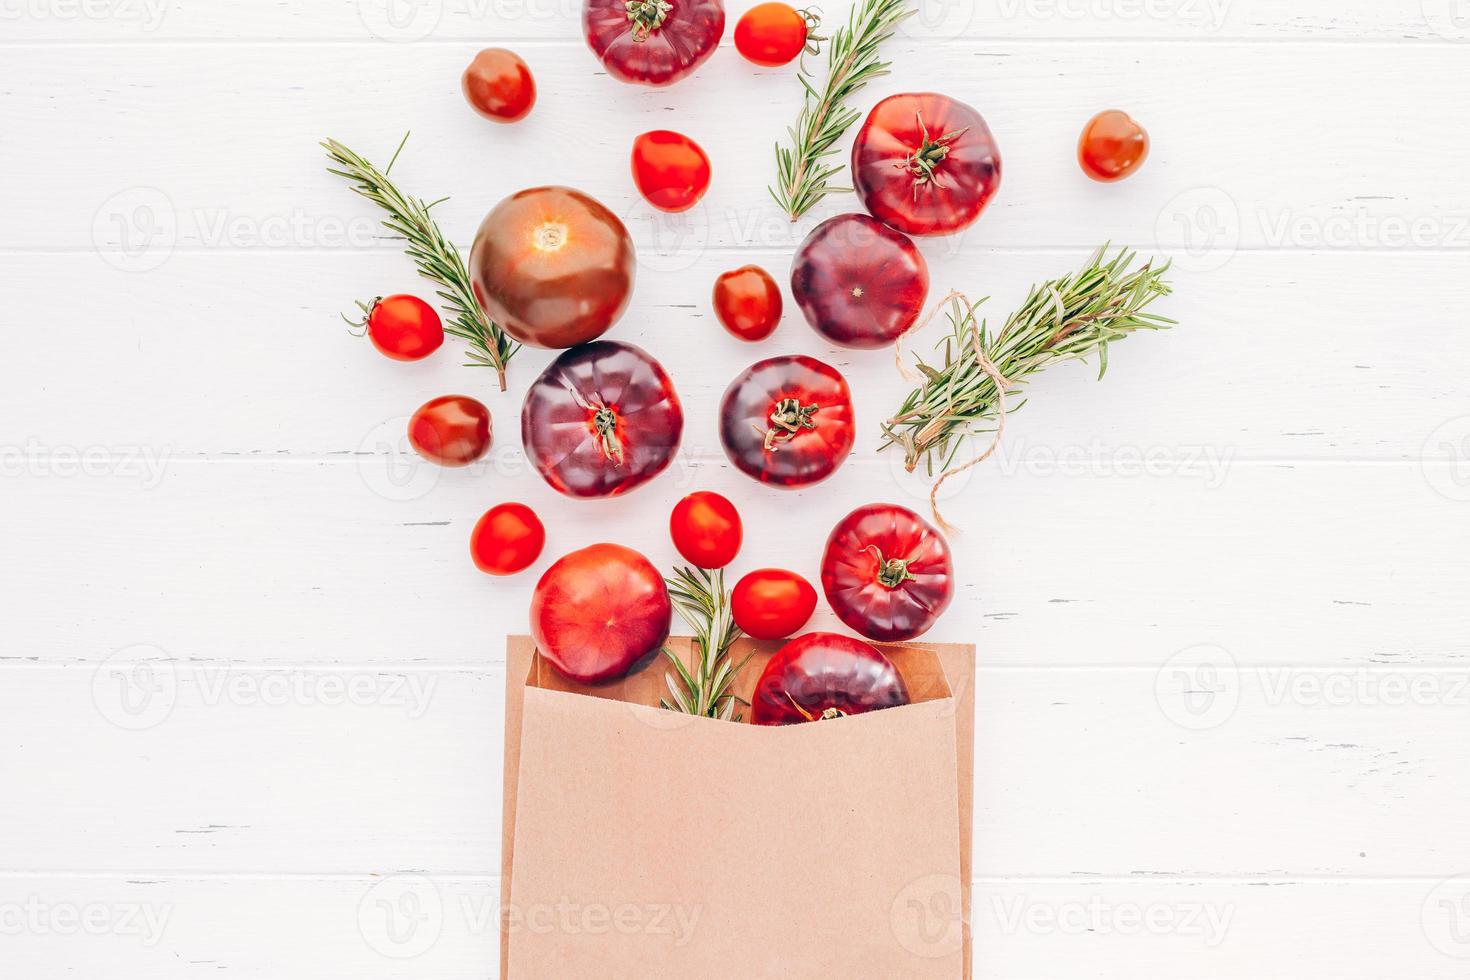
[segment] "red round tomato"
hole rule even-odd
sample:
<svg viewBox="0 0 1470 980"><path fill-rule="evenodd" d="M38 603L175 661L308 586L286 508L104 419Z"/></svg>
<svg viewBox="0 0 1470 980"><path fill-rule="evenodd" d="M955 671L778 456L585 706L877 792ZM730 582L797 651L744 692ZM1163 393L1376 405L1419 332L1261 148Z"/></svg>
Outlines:
<svg viewBox="0 0 1470 980"><path fill-rule="evenodd" d="M738 21L734 31L734 43L740 54L754 64L766 67L778 67L788 64L803 52L818 53L812 39L819 20L812 11L799 11L782 2L765 2L749 9Z"/></svg>
<svg viewBox="0 0 1470 980"><path fill-rule="evenodd" d="M507 123L518 121L528 115L536 101L536 87L531 71L524 61L514 52L499 48L488 48L478 53L462 75L462 90L471 107L482 117L496 122Z"/></svg>
<svg viewBox="0 0 1470 980"><path fill-rule="evenodd" d="M783 308L783 299L779 288L771 276L759 266L747 265L720 275L715 282L712 300L717 317L728 332L740 339L753 342L763 340L771 335L779 323Z"/></svg>
<svg viewBox="0 0 1470 980"><path fill-rule="evenodd" d="M954 571L949 548L941 533L911 510L896 505L872 504L856 509L839 523L829 537L822 563L822 586L828 602L841 621L860 634L881 642L907 640L925 633L948 607L953 598Z"/></svg>
<svg viewBox="0 0 1470 980"><path fill-rule="evenodd" d="M448 467L466 466L483 456L491 446L491 414L481 402L467 396L450 395L433 399L419 408L410 419L408 430L409 442L425 459Z"/></svg>
<svg viewBox="0 0 1470 980"><path fill-rule="evenodd" d="M809 324L833 343L848 348L871 349L892 344L917 321L927 296L929 280L926 262L910 239L867 215L845 214L825 220L812 231L798 249L793 263L791 289Z"/></svg>
<svg viewBox="0 0 1470 980"><path fill-rule="evenodd" d="M839 371L814 358L802 355L775 357L756 363L733 381L723 397L721 409L721 439L726 455L737 468L763 483L790 488L812 485L830 476L851 453L855 440L853 411L849 387Z"/></svg>
<svg viewBox="0 0 1470 980"><path fill-rule="evenodd" d="M475 564L481 571L491 575L504 576L515 574L529 567L538 559L545 545L545 528L535 512L528 506L518 503L505 503L493 507L482 516L473 529L470 544L471 554Z"/></svg>
<svg viewBox="0 0 1470 980"><path fill-rule="evenodd" d="M786 725L853 715L909 704L910 696L902 676L883 653L862 640L826 632L812 632L790 641L771 659L756 684L751 701L753 725Z"/></svg>
<svg viewBox="0 0 1470 980"><path fill-rule="evenodd" d="M611 76L621 81L656 86L668 85L688 75L713 53L723 34L726 13L720 0L586 0L583 9L583 28L587 43Z"/></svg>
<svg viewBox="0 0 1470 980"><path fill-rule="evenodd" d="M699 491L685 497L675 507L670 518L670 533L676 548L687 561L701 569L720 569L731 563L739 552L743 537L743 527L738 511L727 498L711 491Z"/></svg>
<svg viewBox="0 0 1470 980"><path fill-rule="evenodd" d="M440 316L432 306L416 297L402 293L375 299L371 305L358 303L364 314L364 319L353 324L363 327L372 344L385 356L398 361L416 361L428 356L442 346L445 336Z"/></svg>
<svg viewBox="0 0 1470 980"><path fill-rule="evenodd" d="M601 543L570 553L551 565L536 585L530 608L531 633L541 654L561 675L577 683L594 684L620 679L657 652L668 636L673 610L664 580L656 568L640 553L617 544Z"/></svg>
<svg viewBox="0 0 1470 980"><path fill-rule="evenodd" d="M817 604L817 592L807 580L795 572L770 568L753 571L741 578L732 591L731 600L733 617L738 627L749 636L764 640L781 639L795 634L810 620Z"/></svg>
<svg viewBox="0 0 1470 980"><path fill-rule="evenodd" d="M474 293L485 313L515 339L531 346L557 349L566 348L598 338L624 313L634 284L636 261L634 247L625 226L615 214L590 196L566 187L537 187L515 193L495 206L481 224L471 250L469 268Z"/></svg>
<svg viewBox="0 0 1470 980"><path fill-rule="evenodd" d="M710 161L704 150L689 137L670 130L654 130L642 134L634 139L631 157L632 176L641 195L657 209L668 212L683 212L694 206L708 189L711 177Z"/></svg>
<svg viewBox="0 0 1470 980"><path fill-rule="evenodd" d="M854 188L868 211L889 226L910 235L950 234L969 226L978 218L1000 186L1001 158L995 141L983 117L970 106L936 93L891 95L874 106L856 137L851 160Z"/></svg>
<svg viewBox="0 0 1470 980"><path fill-rule="evenodd" d="M524 448L533 465L554 489L572 497L603 497L620 495L655 477L668 466L677 451L683 430L683 410L670 378L659 363L637 346L611 341L596 341L562 353L529 388L522 410L522 433Z"/></svg>
<svg viewBox="0 0 1470 980"><path fill-rule="evenodd" d="M1126 113L1120 110L1106 110L1093 117L1084 128L1078 144L1078 158L1083 171L1092 179L1102 182L1111 182L1121 180L1135 172L1147 159L1150 143L1147 131Z"/></svg>

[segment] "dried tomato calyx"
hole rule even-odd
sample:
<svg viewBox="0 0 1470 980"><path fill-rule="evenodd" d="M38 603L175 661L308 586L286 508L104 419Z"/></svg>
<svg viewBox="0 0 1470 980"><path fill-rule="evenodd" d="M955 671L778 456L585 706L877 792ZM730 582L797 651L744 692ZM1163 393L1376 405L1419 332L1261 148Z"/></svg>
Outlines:
<svg viewBox="0 0 1470 980"><path fill-rule="evenodd" d="M839 708L832 706L825 709L818 715L814 715L804 707L788 692L783 692L796 710L809 722L823 720L828 720L840 717L846 717L846 713Z"/></svg>
<svg viewBox="0 0 1470 980"><path fill-rule="evenodd" d="M615 411L603 405L596 410L593 420L599 447L605 457L619 464L624 462L624 454L621 442L617 435L618 418Z"/></svg>
<svg viewBox="0 0 1470 980"><path fill-rule="evenodd" d="M936 168L945 158L951 150L953 142L966 132L967 128L956 131L934 138L930 136L920 114L915 115L921 134L921 146L906 159L905 167L914 178L916 185L934 181Z"/></svg>
<svg viewBox="0 0 1470 980"><path fill-rule="evenodd" d="M908 565L912 559L887 559L876 546L870 546L867 550L871 552L878 563L877 581L886 588L893 589L897 588L905 581L912 577L908 569Z"/></svg>
<svg viewBox="0 0 1470 980"><path fill-rule="evenodd" d="M625 7L632 29L633 40L637 43L645 42L650 34L661 27L673 5L666 0L626 0Z"/></svg>
<svg viewBox="0 0 1470 980"><path fill-rule="evenodd" d="M788 397L780 400L769 417L770 428L764 431L764 448L768 451L775 451L778 443L791 440L804 429L815 430L817 425L813 417L820 406L816 404L804 405L797 399Z"/></svg>

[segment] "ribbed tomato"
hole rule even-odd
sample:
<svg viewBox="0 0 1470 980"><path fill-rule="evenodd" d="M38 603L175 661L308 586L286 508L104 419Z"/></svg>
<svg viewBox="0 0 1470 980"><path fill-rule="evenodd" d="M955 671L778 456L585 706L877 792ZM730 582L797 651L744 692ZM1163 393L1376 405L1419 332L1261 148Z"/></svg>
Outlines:
<svg viewBox="0 0 1470 980"><path fill-rule="evenodd" d="M826 632L812 632L790 641L771 659L757 682L751 701L751 722L758 725L784 725L853 715L909 704L910 696L902 676L883 653L862 640Z"/></svg>
<svg viewBox="0 0 1470 980"><path fill-rule="evenodd" d="M829 538L822 562L822 584L827 600L839 618L851 629L872 639L885 642L912 639L926 632L948 607L953 598L954 570L949 548L941 533L913 511L897 505L872 504L854 510L836 526Z"/></svg>
<svg viewBox="0 0 1470 980"><path fill-rule="evenodd" d="M911 239L867 215L848 214L831 217L817 226L800 245L793 262L790 288L809 324L832 342L845 348L872 349L892 344L917 321L927 296L929 280L927 266Z"/></svg>
<svg viewBox="0 0 1470 980"><path fill-rule="evenodd" d="M583 28L587 43L611 76L625 82L662 86L671 84L689 74L713 53L723 34L726 13L720 0L586 0L583 7Z"/></svg>
<svg viewBox="0 0 1470 980"><path fill-rule="evenodd" d="M613 341L597 341L568 350L555 360L531 386L522 409L522 434L525 451L534 466L554 489L572 497L604 497L622 494L655 477L667 467L677 451L683 431L683 410L670 378L659 363L637 346Z"/></svg>
<svg viewBox="0 0 1470 980"><path fill-rule="evenodd" d="M788 488L807 486L829 477L851 453L855 440L852 402L848 384L836 369L808 355L779 356L756 363L733 381L723 397L720 420L721 441L727 456L736 467L763 483Z"/></svg>

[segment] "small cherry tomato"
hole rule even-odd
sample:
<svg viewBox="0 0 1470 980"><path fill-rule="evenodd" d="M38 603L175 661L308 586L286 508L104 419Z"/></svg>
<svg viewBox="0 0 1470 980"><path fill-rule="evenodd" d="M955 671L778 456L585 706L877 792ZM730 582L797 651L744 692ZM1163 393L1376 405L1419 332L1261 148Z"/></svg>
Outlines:
<svg viewBox="0 0 1470 980"><path fill-rule="evenodd" d="M421 406L411 417L408 430L409 442L427 460L449 467L465 466L482 457L488 450L492 442L490 412L481 402L467 396L449 395L434 399Z"/></svg>
<svg viewBox="0 0 1470 980"><path fill-rule="evenodd" d="M358 303L364 315L362 320L349 322L364 329L372 344L385 356L398 361L416 361L428 356L442 346L445 336L440 316L430 304L410 295L397 294L378 298L371 305Z"/></svg>
<svg viewBox="0 0 1470 980"><path fill-rule="evenodd" d="M741 518L734 505L726 498L714 492L700 491L686 496L675 506L670 519L671 536L678 551L688 561L701 569L720 569L732 562L740 550L743 534Z"/></svg>
<svg viewBox="0 0 1470 980"><path fill-rule="evenodd" d="M817 15L809 11L799 11L784 3L766 2L751 8L739 19L734 32L734 42L740 54L754 64L766 67L778 67L789 63L806 49L816 54L814 33L818 23Z"/></svg>
<svg viewBox="0 0 1470 980"><path fill-rule="evenodd" d="M689 137L669 130L655 130L638 135L634 142L631 158L633 179L639 191L652 206L665 212L682 212L694 206L708 189L711 177L710 161L704 150Z"/></svg>
<svg viewBox="0 0 1470 980"><path fill-rule="evenodd" d="M542 552L545 542L545 528L535 512L528 506L518 503L505 503L493 507L482 516L473 529L470 542L471 555L475 565L484 573L499 576L512 575L524 570L534 563Z"/></svg>
<svg viewBox="0 0 1470 980"><path fill-rule="evenodd" d="M1078 146L1078 160L1084 172L1095 181L1113 182L1128 177L1146 161L1149 149L1148 132L1126 113L1120 110L1106 110L1093 117L1083 129Z"/></svg>
<svg viewBox="0 0 1470 980"><path fill-rule="evenodd" d="M795 634L808 622L815 610L818 598L815 588L803 577L795 572L768 568L754 571L742 577L732 591L732 611L735 622L744 633L757 639L781 639Z"/></svg>
<svg viewBox="0 0 1470 980"><path fill-rule="evenodd" d="M462 90L471 107L484 118L501 123L509 123L519 121L529 114L536 100L536 86L530 69L518 55L511 51L499 48L487 48L477 54L462 76Z"/></svg>
<svg viewBox="0 0 1470 980"><path fill-rule="evenodd" d="M715 283L712 300L717 317L728 332L742 340L754 342L766 339L774 332L781 318L783 307L782 295L775 281L765 270L754 264L720 274Z"/></svg>

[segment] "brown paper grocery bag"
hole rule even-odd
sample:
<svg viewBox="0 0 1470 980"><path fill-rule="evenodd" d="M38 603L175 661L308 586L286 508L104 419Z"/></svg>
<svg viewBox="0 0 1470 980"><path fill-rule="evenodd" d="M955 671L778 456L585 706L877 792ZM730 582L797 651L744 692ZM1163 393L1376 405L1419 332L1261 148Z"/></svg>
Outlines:
<svg viewBox="0 0 1470 980"><path fill-rule="evenodd" d="M869 714L777 729L682 716L657 707L667 665L658 661L619 684L589 689L568 683L540 660L529 637L511 637L508 644L505 757L501 975L516 980L685 976L705 978L782 977L969 978L971 956L969 923L973 752L973 647L917 644L884 647L908 683L914 704ZM752 653L736 688L746 696L777 644L741 640L734 657ZM679 656L692 657L686 639L670 643Z"/></svg>

